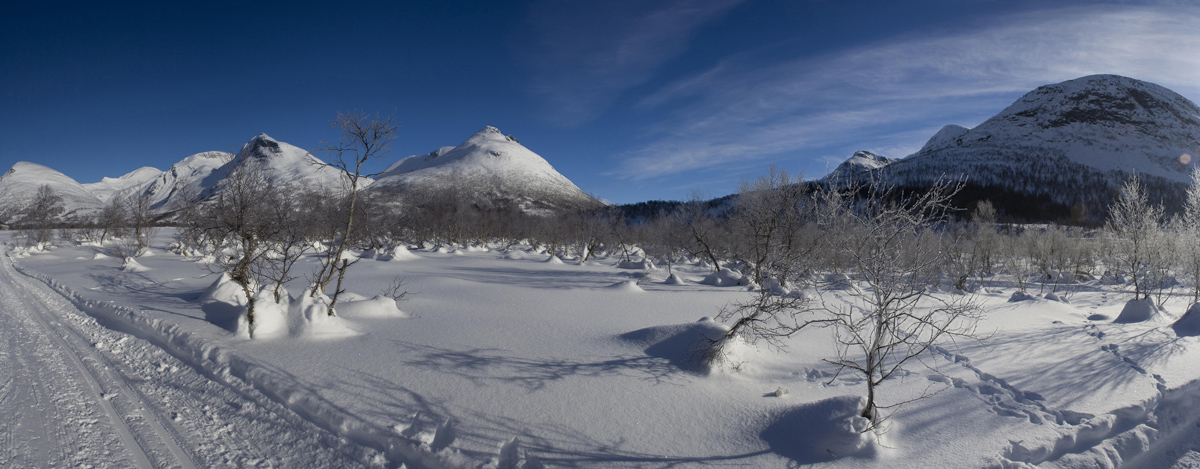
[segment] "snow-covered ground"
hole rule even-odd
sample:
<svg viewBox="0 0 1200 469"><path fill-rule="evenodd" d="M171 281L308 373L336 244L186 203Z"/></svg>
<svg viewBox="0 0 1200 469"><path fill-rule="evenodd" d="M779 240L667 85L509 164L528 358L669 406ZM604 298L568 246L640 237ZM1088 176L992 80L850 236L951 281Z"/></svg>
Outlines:
<svg viewBox="0 0 1200 469"><path fill-rule="evenodd" d="M704 374L689 369L687 348L724 304L748 297L745 287L698 284L709 272L699 265L675 266L683 284L667 281L665 269L644 272L616 267L619 257L556 264L529 248L422 248L407 256L371 256L349 269L349 290L358 301L339 302L341 335L293 329L268 339L237 334L236 308L208 290L217 279L203 263L165 251L168 229L133 269L94 246L64 246L37 253L10 252L0 267L1 407L7 417L0 444L0 466L168 466L265 465L294 468L369 465L420 467L794 467L1013 467L1029 463L1087 468L1121 462L1137 467L1198 467L1200 458L1200 337L1177 337L1170 324L1187 306L1184 298L1168 301L1166 313L1143 323L1114 323L1129 296L1113 286L1086 284L1065 303L1041 298L1009 303L1011 287L980 293L987 310L982 341L945 344L880 388L883 405L932 394L899 407L879 443L856 448L863 439L847 427L866 385L822 361L835 355L829 330L807 329L789 339L786 352L751 348L737 351L741 367ZM409 298L390 310L374 298L398 276L405 277ZM300 278L288 287L298 297L306 281Z"/></svg>

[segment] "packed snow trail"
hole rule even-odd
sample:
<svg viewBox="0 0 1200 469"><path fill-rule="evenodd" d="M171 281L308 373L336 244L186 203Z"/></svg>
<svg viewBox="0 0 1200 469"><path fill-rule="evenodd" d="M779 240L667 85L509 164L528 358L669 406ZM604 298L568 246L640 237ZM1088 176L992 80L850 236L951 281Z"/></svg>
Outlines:
<svg viewBox="0 0 1200 469"><path fill-rule="evenodd" d="M251 389L219 384L150 343L100 325L46 285L17 273L6 255L0 261L0 416L0 467L207 467L220 465L308 467L360 466L373 460L370 450L348 444L264 399Z"/></svg>

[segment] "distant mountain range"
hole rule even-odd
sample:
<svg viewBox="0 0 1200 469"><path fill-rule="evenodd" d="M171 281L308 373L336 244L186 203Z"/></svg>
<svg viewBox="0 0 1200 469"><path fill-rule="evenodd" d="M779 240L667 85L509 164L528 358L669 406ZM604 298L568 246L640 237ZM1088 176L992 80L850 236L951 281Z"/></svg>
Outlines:
<svg viewBox="0 0 1200 469"><path fill-rule="evenodd" d="M872 179L919 191L942 177L968 181L955 203L965 208L987 199L1013 220L1094 222L1102 220L1121 183L1135 173L1142 178L1153 199L1177 210L1200 150L1200 108L1187 99L1159 85L1115 75L1093 75L1037 88L973 129L947 124L917 152L902 158L891 158L864 151L857 152L823 179L842 183ZM398 160L365 186L365 194L379 200L436 208L451 204L479 209L511 209L536 214L602 207L602 203L583 192L541 157L490 125L460 144ZM340 174L304 150L261 134L248 141L236 155L210 151L189 156L165 171L144 167L120 177L84 185L46 166L20 161L0 178L0 212L11 220L15 209L26 205L40 185L48 184L65 199L67 218L88 216L114 197L130 194L147 195L160 212L169 212L183 196L203 200L217 194L230 167L246 159L256 159L279 183L299 189L337 192L343 190Z"/></svg>
<svg viewBox="0 0 1200 469"><path fill-rule="evenodd" d="M936 133L917 153L894 160L859 151L825 178L832 180L860 180L868 175L901 187L924 188L940 177L968 179L964 202L989 199L1014 218L1044 221L1074 218L1078 221L1101 219L1121 183L1136 172L1145 183L1154 201L1161 201L1170 208L1179 207L1200 147L1200 108L1186 98L1159 85L1115 75L1093 75L1037 88L974 129L949 124Z"/></svg>
<svg viewBox="0 0 1200 469"><path fill-rule="evenodd" d="M341 174L305 150L274 139L265 134L259 134L246 143L236 155L223 152L205 152L188 156L164 172L146 166L118 178L104 178L98 183L82 184L53 169L33 163L19 162L0 178L0 213L9 217L0 223L11 222L17 212L31 200L41 185L48 185L63 198L65 207L64 219L77 219L97 213L114 197L136 195L149 197L155 210L165 214L173 210L184 197L200 202L213 197L221 191L221 182L234 166L249 158L255 160L275 182L295 190L309 190L337 194L345 190ZM430 199L449 200L483 209L506 206L532 213L544 213L560 210L599 207L601 203L586 194L558 172L544 159L489 125L456 147L444 147L429 154L402 158L378 176L378 180L366 179L365 192L374 196L412 203L420 203Z"/></svg>

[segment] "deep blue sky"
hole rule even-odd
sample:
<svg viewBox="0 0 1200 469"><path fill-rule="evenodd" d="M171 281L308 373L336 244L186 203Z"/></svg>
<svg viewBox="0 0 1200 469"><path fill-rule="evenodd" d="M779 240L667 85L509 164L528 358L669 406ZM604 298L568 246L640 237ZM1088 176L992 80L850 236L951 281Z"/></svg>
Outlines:
<svg viewBox="0 0 1200 469"><path fill-rule="evenodd" d="M190 5L179 2L4 2L0 7L0 167L24 160L48 165L86 184L148 166L163 169L191 154L211 150L234 151L259 132L307 149L337 137L327 125L339 110L393 113L400 129L392 154L372 167L376 171L399 158L457 144L487 124L513 134L587 192L617 202L686 198L695 189L714 197L736 191L739 180L765 173L769 165L816 178L860 148L895 157L909 155L944 124L976 125L1034 87L1096 73L1116 73L1154 82L1200 100L1200 9L1193 2L891 1L716 0L666 1L619 0L599 2L326 2L319 4L218 2Z"/></svg>

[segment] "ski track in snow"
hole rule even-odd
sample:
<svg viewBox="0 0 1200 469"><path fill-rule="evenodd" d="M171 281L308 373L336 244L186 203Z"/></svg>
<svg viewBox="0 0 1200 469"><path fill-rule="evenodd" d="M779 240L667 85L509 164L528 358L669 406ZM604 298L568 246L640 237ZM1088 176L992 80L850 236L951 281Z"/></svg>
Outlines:
<svg viewBox="0 0 1200 469"><path fill-rule="evenodd" d="M149 342L102 325L42 283L17 273L6 256L0 263L0 413L5 416L0 435L0 467L203 467L226 466L249 467L355 467L371 461L371 451L342 441L266 399L247 386L236 383L218 383Z"/></svg>

